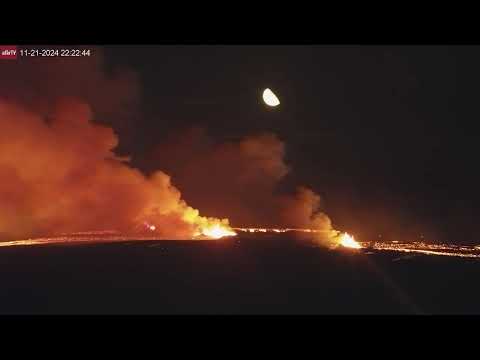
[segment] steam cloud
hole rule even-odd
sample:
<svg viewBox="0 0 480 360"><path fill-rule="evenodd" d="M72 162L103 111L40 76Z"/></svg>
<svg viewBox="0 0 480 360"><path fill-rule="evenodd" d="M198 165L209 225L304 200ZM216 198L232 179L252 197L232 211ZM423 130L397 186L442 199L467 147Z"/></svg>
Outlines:
<svg viewBox="0 0 480 360"><path fill-rule="evenodd" d="M98 123L114 125L116 129L128 129L138 111L140 95L140 87L135 73L127 69L116 69L106 70L101 49L94 49L92 57L35 59L2 64L0 72L0 240L66 232L113 229L125 232L132 231L139 222L155 220L158 235L174 238L191 236L202 225L221 222L219 220L200 217L198 211L189 207L181 198L181 192L171 184L169 176L159 170L147 178L139 171L131 167L113 153L118 144L118 139L111 128Z"/></svg>
<svg viewBox="0 0 480 360"><path fill-rule="evenodd" d="M158 171L147 178L139 171L128 166L123 159L117 158L112 151L119 142L112 129L91 122L91 111L88 105L73 99L63 99L58 101L48 122L37 114L2 101L0 107L0 226L1 238L18 238L64 232L112 229L130 233L137 223L154 219L161 236L176 237L190 237L202 225L211 220L199 216L198 211L190 207L182 200L179 190L172 185L168 174Z"/></svg>
<svg viewBox="0 0 480 360"><path fill-rule="evenodd" d="M171 174L175 182L181 188L185 198L194 206L201 208L203 212L212 216L227 216L232 224L250 227L277 227L308 228L322 231L315 234L316 240L327 243L333 240L338 234L327 215L320 210L321 204L320 196L307 187L299 186L293 194L279 194L279 185L291 169L285 164L285 145L275 134L269 133L252 135L235 142L216 143L202 128L191 128L186 130L173 132L166 140L152 151L149 162L159 164Z"/></svg>

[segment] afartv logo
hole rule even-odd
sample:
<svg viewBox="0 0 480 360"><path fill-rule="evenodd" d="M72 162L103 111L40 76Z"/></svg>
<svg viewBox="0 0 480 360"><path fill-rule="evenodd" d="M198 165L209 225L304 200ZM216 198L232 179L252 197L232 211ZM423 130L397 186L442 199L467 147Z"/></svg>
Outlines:
<svg viewBox="0 0 480 360"><path fill-rule="evenodd" d="M0 45L0 60L5 59L17 59L17 46L5 45Z"/></svg>

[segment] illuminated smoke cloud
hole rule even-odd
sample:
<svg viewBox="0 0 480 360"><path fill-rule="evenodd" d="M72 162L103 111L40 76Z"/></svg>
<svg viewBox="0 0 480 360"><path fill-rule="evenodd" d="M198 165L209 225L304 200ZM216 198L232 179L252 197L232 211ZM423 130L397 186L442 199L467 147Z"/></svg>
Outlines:
<svg viewBox="0 0 480 360"><path fill-rule="evenodd" d="M290 170L284 160L285 152L285 144L274 134L257 134L234 141L218 143L201 128L191 128L186 130L174 132L161 144L152 151L148 163L161 167L171 174L175 183L181 188L185 199L194 206L201 208L204 213L213 216L224 216L229 218L233 226L258 227L298 227L322 230L314 235L319 242L330 242L338 233L333 229L330 219L320 208L321 204L320 197L307 187L299 187L291 194L282 194L279 190L281 183Z"/></svg>
<svg viewBox="0 0 480 360"><path fill-rule="evenodd" d="M182 200L180 191L171 184L169 176L159 170L147 178L112 152L118 145L118 138L110 126L124 134L131 134L133 122L139 112L140 100L140 87L136 74L129 69L106 68L102 48L92 48L92 57L35 59L4 63L0 68L0 240L66 232L111 229L128 232L138 228L137 224L148 223L160 237L187 238L194 234L219 233L219 229L228 228L227 220L201 218L198 211L190 207Z"/></svg>
<svg viewBox="0 0 480 360"><path fill-rule="evenodd" d="M113 229L124 232L132 231L136 224L148 220L156 225L159 235L174 238L190 237L201 228L211 224L227 224L218 220L199 217L198 211L190 207L182 200L180 191L171 184L169 176L159 170L147 177L114 155L113 150L118 145L118 140L112 129L91 122L92 113L89 106L75 99L67 98L57 101L47 123L39 114L0 100L0 238L8 239L66 232Z"/></svg>

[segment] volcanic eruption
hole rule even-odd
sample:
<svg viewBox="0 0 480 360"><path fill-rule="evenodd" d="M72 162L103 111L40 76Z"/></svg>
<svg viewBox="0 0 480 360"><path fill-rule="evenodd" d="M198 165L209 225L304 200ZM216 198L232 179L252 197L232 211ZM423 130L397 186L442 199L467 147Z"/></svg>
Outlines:
<svg viewBox="0 0 480 360"><path fill-rule="evenodd" d="M95 124L91 120L91 111L88 105L73 99L61 99L57 103L48 121L34 113L12 104L0 102L0 212L0 230L4 239L19 238L78 231L112 229L128 233L139 223L146 221L151 224L150 230L155 230L160 237L189 238L198 233L215 237L233 233L226 219L209 218L200 216L199 211L189 206L182 200L180 191L172 185L168 174L158 171L146 177L140 171L129 166L125 159L117 157L113 152L119 141L111 128Z"/></svg>
<svg viewBox="0 0 480 360"><path fill-rule="evenodd" d="M159 238L178 239L216 239L237 234L231 225L261 229L293 228L304 229L299 236L307 236L322 244L338 244L340 233L334 229L329 218L321 209L321 197L304 185L289 193L278 193L278 185L291 170L284 161L285 145L274 133L251 134L235 142L216 142L202 129L182 130L157 146L151 154L156 169L147 174L132 166L130 158L118 156L119 135L113 129L119 129L120 136L133 127L131 119L138 117L139 84L134 72L124 69L106 73L100 51L97 56L73 62L69 59L53 59L6 65L0 69L2 80L0 87L0 241L77 232L113 230L123 234L150 233ZM171 174L183 193L173 184Z"/></svg>
<svg viewBox="0 0 480 360"><path fill-rule="evenodd" d="M285 161L286 145L275 133L257 133L245 136L235 141L218 141L208 133L206 129L199 127L190 127L172 132L152 150L148 162L162 165L180 187L186 199L210 215L218 217L228 217L237 231L258 232L282 232L291 231L297 238L313 240L317 243L329 246L338 246L340 232L334 229L330 219L326 213L322 211L322 198L311 189L305 186L299 186L289 191L279 191L283 181L292 169Z"/></svg>

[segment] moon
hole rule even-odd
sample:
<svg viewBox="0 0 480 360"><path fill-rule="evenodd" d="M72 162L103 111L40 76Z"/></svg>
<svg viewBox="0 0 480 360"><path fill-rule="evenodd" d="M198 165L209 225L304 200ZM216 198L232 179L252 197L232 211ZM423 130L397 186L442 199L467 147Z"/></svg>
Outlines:
<svg viewBox="0 0 480 360"><path fill-rule="evenodd" d="M263 91L263 95L262 96L264 101L268 106L275 107L279 105L280 103L280 102L276 95L268 88L267 88Z"/></svg>

